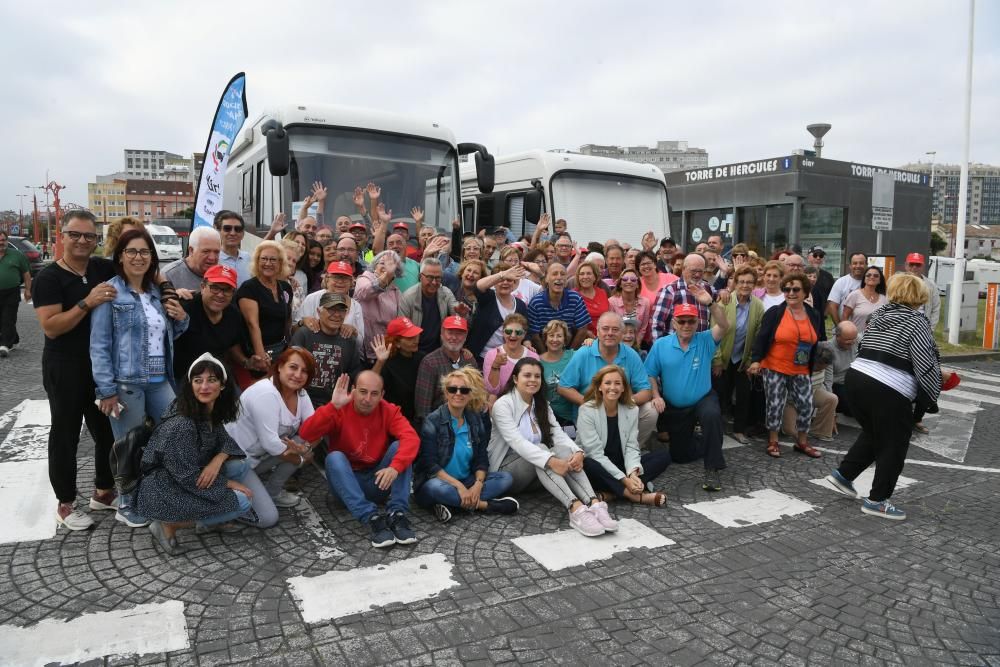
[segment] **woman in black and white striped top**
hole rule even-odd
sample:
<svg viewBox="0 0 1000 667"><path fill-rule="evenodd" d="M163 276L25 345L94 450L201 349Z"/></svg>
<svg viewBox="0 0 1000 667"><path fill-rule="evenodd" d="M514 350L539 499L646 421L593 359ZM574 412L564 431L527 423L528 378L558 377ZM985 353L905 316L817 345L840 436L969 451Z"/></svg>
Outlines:
<svg viewBox="0 0 1000 667"><path fill-rule="evenodd" d="M852 481L874 462L876 467L870 495L863 500L862 512L888 519L901 520L907 516L902 509L893 506L889 501L904 464L913 425L913 402L929 412L936 412L942 381L938 350L928 321L918 309L929 299L928 289L920 278L909 274L896 274L889 280L887 294L889 303L872 313L857 356L845 378L850 406L863 430L839 466L826 480L840 493L857 498Z"/></svg>

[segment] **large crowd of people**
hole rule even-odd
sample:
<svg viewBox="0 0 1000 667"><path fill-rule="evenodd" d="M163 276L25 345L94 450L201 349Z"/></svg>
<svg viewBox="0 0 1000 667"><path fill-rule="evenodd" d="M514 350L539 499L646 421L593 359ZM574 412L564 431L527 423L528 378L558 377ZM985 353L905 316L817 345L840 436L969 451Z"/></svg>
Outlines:
<svg viewBox="0 0 1000 667"><path fill-rule="evenodd" d="M912 431L935 405L943 380L932 332L940 313L936 291L922 277L923 255L909 254L905 271L888 278L860 252L850 255L850 272L837 279L823 268L824 249L789 247L767 257L714 233L689 252L649 231L638 244L573 238L570 223L543 215L531 237L514 238L505 227L465 233L457 220L446 230L423 225L423 210L412 208L410 222L391 218L374 183L353 191L357 214L323 222L326 187L316 182L293 229L278 215L266 239L244 251L245 221L229 210L191 234L188 257L161 267L153 241L140 222L123 220L98 258L96 220L87 210L68 211L62 222L63 257L37 274L31 293L44 334L43 378L53 417L48 446L50 478L58 501L56 520L70 530L87 529L94 521L77 503L76 456L82 421L95 440L95 476L90 511L111 511L130 527L148 526L156 542L169 554L179 554L178 529L223 530L273 526L298 501L299 470L308 465L324 471L329 490L369 532L374 548L417 541L409 520L410 498L443 523L464 512L515 514L519 495L538 485L566 511L570 527L589 537L618 530L609 502L626 501L664 508L669 466L702 460L706 492L722 491L724 432L746 445L758 437L761 456L782 457L781 431L795 438L794 451L811 458L823 455L810 441L831 439L839 412L853 415L865 430L830 478L836 489L851 496L854 478L874 461L877 478L862 511L895 520L906 515L889 501ZM154 426L136 493L117 495L108 458L113 442L147 421Z"/></svg>

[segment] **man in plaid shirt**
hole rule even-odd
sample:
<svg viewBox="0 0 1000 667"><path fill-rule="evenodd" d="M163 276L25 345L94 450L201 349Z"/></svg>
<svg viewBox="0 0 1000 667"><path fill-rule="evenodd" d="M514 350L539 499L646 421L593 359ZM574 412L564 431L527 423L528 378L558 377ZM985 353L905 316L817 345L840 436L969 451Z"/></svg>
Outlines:
<svg viewBox="0 0 1000 667"><path fill-rule="evenodd" d="M687 288L688 283L700 285L711 294L715 301L718 297L718 293L712 286L703 280L706 265L704 257L698 254L692 253L685 256L681 279L674 282L659 291L652 315L652 336L654 340L673 332L672 320L674 307L682 303L692 304L698 308L698 322L697 331L704 331L710 329L710 312L708 307L701 304Z"/></svg>
<svg viewBox="0 0 1000 667"><path fill-rule="evenodd" d="M450 315L443 320L441 326L441 346L421 359L416 381L414 404L416 420L418 424L432 411L443 403L444 399L440 385L441 378L450 371L466 366L476 366L474 357L464 347L468 333L468 322L458 315Z"/></svg>

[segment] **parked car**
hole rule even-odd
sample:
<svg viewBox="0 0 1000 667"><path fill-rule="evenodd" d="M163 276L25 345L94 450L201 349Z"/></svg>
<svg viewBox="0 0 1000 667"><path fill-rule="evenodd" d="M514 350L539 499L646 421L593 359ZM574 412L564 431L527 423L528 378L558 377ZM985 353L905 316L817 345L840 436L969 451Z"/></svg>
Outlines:
<svg viewBox="0 0 1000 667"><path fill-rule="evenodd" d="M27 259L29 263L31 276L33 277L49 262L43 261L40 250L30 241L27 238L19 236L8 236L8 247L15 249L22 253Z"/></svg>

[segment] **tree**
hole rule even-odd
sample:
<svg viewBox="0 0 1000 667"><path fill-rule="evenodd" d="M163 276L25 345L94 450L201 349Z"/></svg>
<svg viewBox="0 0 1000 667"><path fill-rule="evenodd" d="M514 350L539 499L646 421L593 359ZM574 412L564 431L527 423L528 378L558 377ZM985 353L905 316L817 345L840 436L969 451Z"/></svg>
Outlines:
<svg viewBox="0 0 1000 667"><path fill-rule="evenodd" d="M932 232L930 242L931 255L938 255L939 253L944 251L947 246L947 241L937 232Z"/></svg>
<svg viewBox="0 0 1000 667"><path fill-rule="evenodd" d="M176 212L173 217L180 218L192 218L194 214L194 206L190 206L182 210Z"/></svg>

